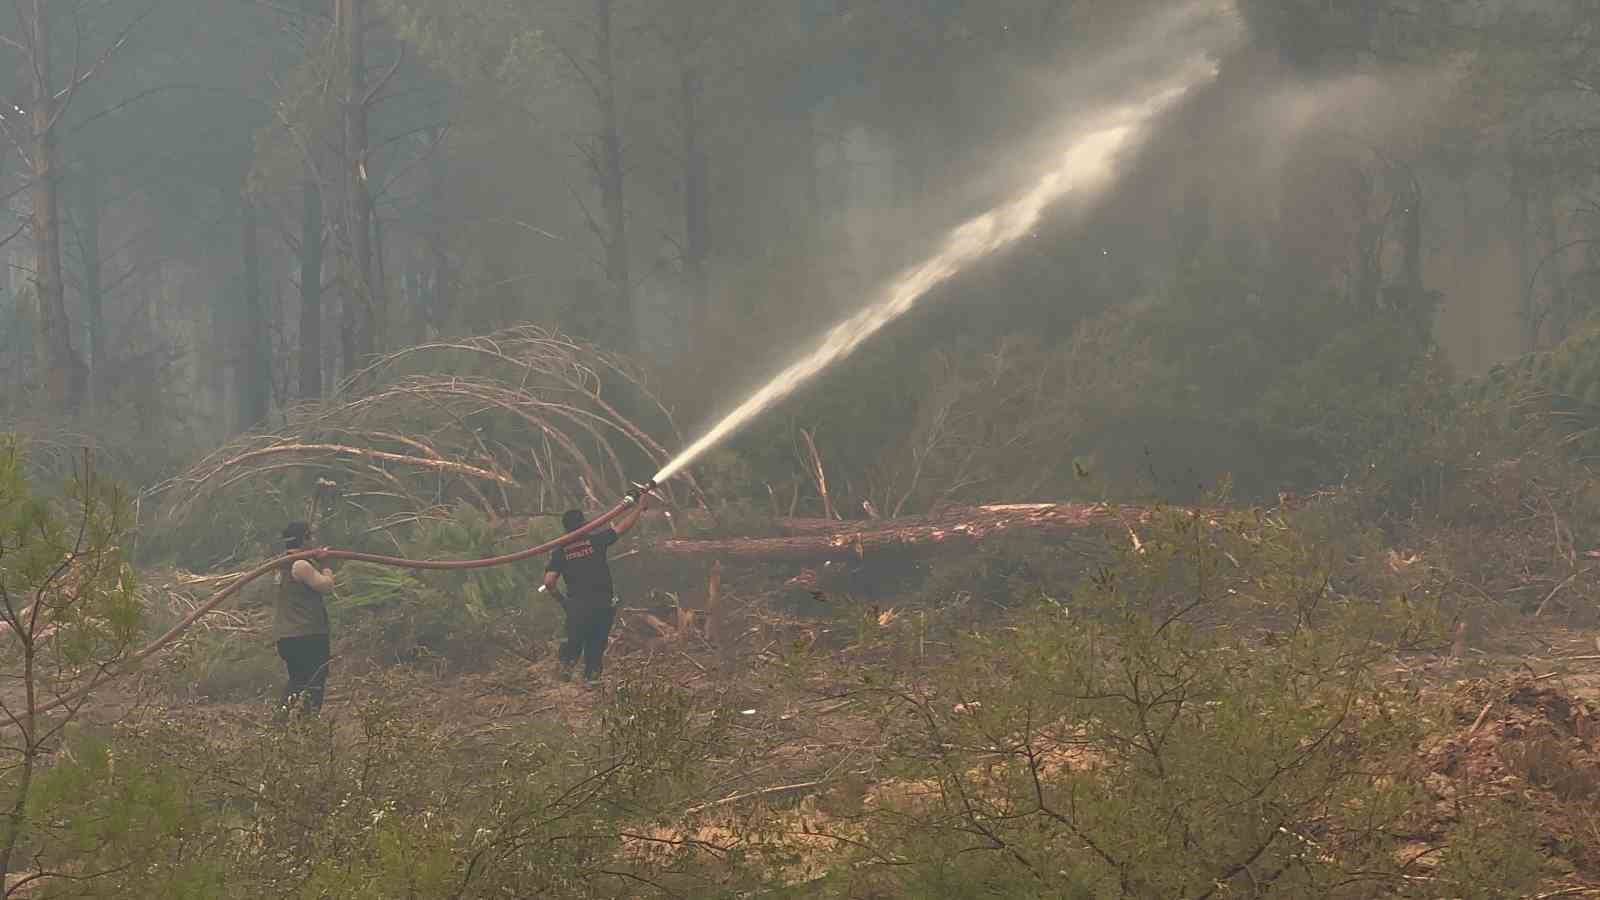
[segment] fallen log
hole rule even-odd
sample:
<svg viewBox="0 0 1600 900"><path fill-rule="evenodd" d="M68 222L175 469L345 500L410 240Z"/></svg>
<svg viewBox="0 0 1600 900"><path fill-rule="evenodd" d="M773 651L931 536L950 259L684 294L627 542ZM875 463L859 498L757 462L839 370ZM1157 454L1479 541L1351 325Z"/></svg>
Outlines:
<svg viewBox="0 0 1600 900"><path fill-rule="evenodd" d="M678 528L703 530L719 528L721 524L715 515L703 509L690 508L670 509L651 505L641 514L641 522L676 533ZM874 524L870 521L851 522L817 517L786 517L765 520L763 525L772 531L784 535L831 533L847 526ZM536 526L544 527L559 518L563 509L554 508L535 515L506 516L501 522L502 531L507 534L521 534ZM876 524L885 524L886 520L876 520Z"/></svg>
<svg viewBox="0 0 1600 900"><path fill-rule="evenodd" d="M718 527L718 518L707 510L690 508L670 509L651 506L642 515L642 521L670 527L674 525L705 529ZM831 518L786 516L766 520L765 524L781 534L806 534L831 532L848 525L865 525L869 522L849 522Z"/></svg>
<svg viewBox="0 0 1600 900"><path fill-rule="evenodd" d="M763 562L835 560L895 555L923 555L957 548L966 549L1000 536L1021 533L1047 535L1071 533L1097 527L1110 527L1126 533L1139 546L1133 528L1147 523L1164 510L1152 507L1110 506L1103 504L1010 504L948 509L932 516L883 520L817 522L788 520L787 536L708 539L671 539L656 544L651 552L679 559L715 558L733 562ZM1167 509L1166 512L1191 512L1214 520L1215 512Z"/></svg>

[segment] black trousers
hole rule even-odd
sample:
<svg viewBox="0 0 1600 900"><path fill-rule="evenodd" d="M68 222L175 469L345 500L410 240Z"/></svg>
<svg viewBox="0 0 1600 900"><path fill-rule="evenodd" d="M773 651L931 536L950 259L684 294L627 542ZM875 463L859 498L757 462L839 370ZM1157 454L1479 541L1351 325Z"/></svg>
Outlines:
<svg viewBox="0 0 1600 900"><path fill-rule="evenodd" d="M609 634L615 620L615 610L611 598L596 599L570 597L567 603L566 638L559 651L559 658L563 672L569 672L581 656L584 661L584 677L592 682L601 674L603 664L602 659L609 640Z"/></svg>
<svg viewBox="0 0 1600 900"><path fill-rule="evenodd" d="M281 706L286 711L291 708L297 697L307 715L318 715L323 702L330 655L330 639L327 634L279 639L278 651L286 666L288 677Z"/></svg>

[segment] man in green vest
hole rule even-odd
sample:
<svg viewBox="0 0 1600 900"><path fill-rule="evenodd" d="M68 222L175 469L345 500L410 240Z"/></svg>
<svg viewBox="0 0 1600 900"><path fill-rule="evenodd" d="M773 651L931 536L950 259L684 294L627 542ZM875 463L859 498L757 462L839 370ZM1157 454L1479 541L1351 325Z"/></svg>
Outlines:
<svg viewBox="0 0 1600 900"><path fill-rule="evenodd" d="M280 567L276 574L275 631L278 651L287 668L287 682L279 712L279 720L286 719L298 698L306 715L314 716L319 713L323 701L330 654L330 627L324 596L333 590L335 579L329 568L319 569L304 558ZM288 524L283 532L286 551L291 553L304 549L310 540L311 530L309 523L299 521Z"/></svg>

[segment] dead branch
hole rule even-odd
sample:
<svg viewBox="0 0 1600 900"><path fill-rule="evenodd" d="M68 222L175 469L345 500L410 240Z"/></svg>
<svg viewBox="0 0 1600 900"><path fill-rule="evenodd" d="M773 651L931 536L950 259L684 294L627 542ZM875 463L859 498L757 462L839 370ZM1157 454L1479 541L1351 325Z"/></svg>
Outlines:
<svg viewBox="0 0 1600 900"><path fill-rule="evenodd" d="M190 517L213 497L267 485L296 468L316 469L340 485L343 499L375 494L387 498L372 513L381 520L401 524L461 501L495 518L516 513L515 506L542 508L583 498L621 495L642 473L630 471L634 455L661 466L670 458L663 446L642 427L617 413L617 405L660 413L651 420L663 422L679 443L669 415L653 395L643 377L623 362L557 333L526 327L489 335L410 348L382 357L344 382L332 401L289 409L280 433L247 435L216 451L188 471L146 491L141 497L174 525ZM691 477L677 483L703 508L709 505ZM430 374L462 370L461 354L471 354L471 376ZM612 391L635 395L622 405ZM672 484L661 491L672 506Z"/></svg>
<svg viewBox="0 0 1600 900"><path fill-rule="evenodd" d="M621 358L547 329L526 325L483 336L424 344L400 350L377 360L349 378L339 391L352 393L419 355L437 355L445 353L471 353L521 369L516 385L521 390L544 384L570 392L595 407L600 417L659 466L666 463L672 454L644 428L619 412L615 404L602 395L603 375L610 375L643 399L643 406L662 419L675 446L684 441L668 408L657 398L644 375ZM682 480L703 508L708 503L692 473L685 473Z"/></svg>
<svg viewBox="0 0 1600 900"><path fill-rule="evenodd" d="M199 484L214 477L216 473L266 456L288 453L324 453L398 463L424 468L429 468L514 485L515 480L504 474L468 464L442 459L435 454L422 458L384 451L346 445L285 442L262 448L242 452L224 461L211 472L201 476Z"/></svg>
<svg viewBox="0 0 1600 900"><path fill-rule="evenodd" d="M1557 595L1558 593L1587 570L1581 569L1572 573L1565 579L1556 585L1546 596L1538 607L1535 613L1535 617L1542 617L1546 611L1547 608Z"/></svg>
<svg viewBox="0 0 1600 900"><path fill-rule="evenodd" d="M777 786L763 789L733 794L724 798L699 805L686 810L686 814L693 815L705 810L736 803L746 800L813 789L826 785L827 780L818 780Z"/></svg>
<svg viewBox="0 0 1600 900"><path fill-rule="evenodd" d="M1476 733L1483 723L1494 705L1494 701L1492 700L1485 705L1466 733L1469 738Z"/></svg>
<svg viewBox="0 0 1600 900"><path fill-rule="evenodd" d="M824 509L824 517L828 519L836 519L840 518L834 509L828 487L825 468L821 459L812 431L801 428L800 433L809 454L808 473L812 478L822 500Z"/></svg>
<svg viewBox="0 0 1600 900"><path fill-rule="evenodd" d="M706 634L708 641L714 644L718 642L722 626L722 565L720 560L714 560L711 565L708 581L706 607Z"/></svg>

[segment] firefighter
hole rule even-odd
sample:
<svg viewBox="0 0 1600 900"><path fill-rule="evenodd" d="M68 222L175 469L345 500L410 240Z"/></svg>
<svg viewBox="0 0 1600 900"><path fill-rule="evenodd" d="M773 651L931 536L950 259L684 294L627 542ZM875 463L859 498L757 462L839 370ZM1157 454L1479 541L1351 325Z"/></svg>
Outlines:
<svg viewBox="0 0 1600 900"><path fill-rule="evenodd" d="M304 558L280 567L276 574L275 635L279 654L287 669L287 681L278 714L279 721L285 721L298 699L305 714L316 717L322 706L330 657L330 628L325 598L334 588L335 581L332 569L316 567ZM312 536L308 522L296 521L286 526L282 534L286 551L292 553L304 549Z"/></svg>
<svg viewBox="0 0 1600 900"><path fill-rule="evenodd" d="M559 650L560 680L570 681L577 659L584 658L584 678L592 685L602 672L602 660L613 624L618 603L607 558L608 548L637 523L645 507L645 499L641 499L614 527L601 528L553 551L545 572L542 590L552 594L566 612L566 639ZM587 522L581 510L569 510L563 514L563 527L568 534L577 530ZM559 580L565 580L566 595L556 586Z"/></svg>

